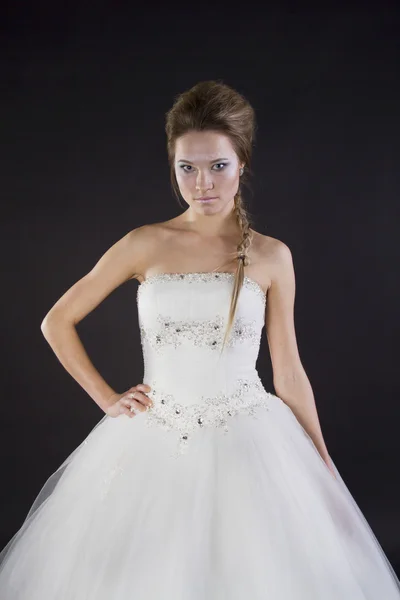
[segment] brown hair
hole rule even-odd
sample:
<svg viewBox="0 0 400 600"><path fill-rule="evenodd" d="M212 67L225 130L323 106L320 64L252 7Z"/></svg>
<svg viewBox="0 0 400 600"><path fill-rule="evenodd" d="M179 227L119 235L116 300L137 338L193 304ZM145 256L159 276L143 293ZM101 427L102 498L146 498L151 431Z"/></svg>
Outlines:
<svg viewBox="0 0 400 600"><path fill-rule="evenodd" d="M252 241L251 218L249 211L245 208L241 191L241 182L246 183L246 174L251 171L251 164L252 146L255 135L256 127L254 110L247 100L238 92L219 80L200 81L190 89L180 94L176 97L172 107L166 114L167 153L170 166L170 174L172 187L179 202L180 200L179 190L174 167L175 145L177 138L190 131L215 131L226 135L230 140L240 162L245 164L244 172L240 179L239 187L234 199L234 210L241 233L241 238L237 248L237 265L227 327L222 346L223 349L233 323L240 290L243 284L244 276L244 267L249 264L248 250Z"/></svg>

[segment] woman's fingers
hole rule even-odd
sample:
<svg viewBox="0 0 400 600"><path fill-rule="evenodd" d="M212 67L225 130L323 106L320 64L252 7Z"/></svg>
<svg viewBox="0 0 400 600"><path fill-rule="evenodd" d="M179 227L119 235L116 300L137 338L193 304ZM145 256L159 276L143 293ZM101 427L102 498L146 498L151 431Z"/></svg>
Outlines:
<svg viewBox="0 0 400 600"><path fill-rule="evenodd" d="M136 390L141 390L144 392L148 392L151 390L151 386L150 386L147 384L142 383L135 386L132 388L133 390L138 389Z"/></svg>
<svg viewBox="0 0 400 600"><path fill-rule="evenodd" d="M142 412L146 410L147 408L147 406L143 403L137 400L135 395L135 399L132 399L129 401L128 408L133 407L133 410L137 412Z"/></svg>
<svg viewBox="0 0 400 600"><path fill-rule="evenodd" d="M142 383L135 386L133 386L127 391L130 392L135 392L135 391L139 392L148 393L151 389L151 388L148 384L144 384Z"/></svg>
<svg viewBox="0 0 400 600"><path fill-rule="evenodd" d="M151 390L150 386L146 384L140 384L129 389L125 394L121 396L118 403L119 405L119 414L124 414L132 418L139 412L145 412L153 403L151 399L144 393ZM134 410L130 410L132 406Z"/></svg>
<svg viewBox="0 0 400 600"><path fill-rule="evenodd" d="M143 404L146 408L152 405L152 400L144 393L137 390L139 389L133 389L133 391L129 391L129 393L125 396L130 400L135 400Z"/></svg>
<svg viewBox="0 0 400 600"><path fill-rule="evenodd" d="M124 414L128 416L129 417L133 418L135 415L135 413L130 411L130 409L126 406L122 404L120 406L120 414Z"/></svg>
<svg viewBox="0 0 400 600"><path fill-rule="evenodd" d="M146 411L146 407L141 403L135 400L130 399L132 400L124 400L123 403L121 401L121 412L128 415L128 416L133 417L138 413ZM131 407L133 407L133 410L131 410Z"/></svg>
<svg viewBox="0 0 400 600"><path fill-rule="evenodd" d="M142 412L147 410L151 406L151 401L147 397L139 396L138 392L134 393L130 393L125 396L121 399L121 403L129 409L133 407L134 411L138 412ZM133 399L133 394L135 394Z"/></svg>

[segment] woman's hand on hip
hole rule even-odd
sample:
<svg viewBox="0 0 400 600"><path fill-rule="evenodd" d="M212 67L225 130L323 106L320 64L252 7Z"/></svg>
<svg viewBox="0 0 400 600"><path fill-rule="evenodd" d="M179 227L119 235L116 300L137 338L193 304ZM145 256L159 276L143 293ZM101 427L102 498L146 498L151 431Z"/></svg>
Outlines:
<svg viewBox="0 0 400 600"><path fill-rule="evenodd" d="M113 417L117 417L123 414L125 414L130 417L134 417L137 413L145 411L153 404L152 400L147 396L145 392L149 392L152 388L148 385L143 383L132 387L124 393L112 395L109 401L112 403L105 411L106 415ZM132 411L130 410L132 406Z"/></svg>

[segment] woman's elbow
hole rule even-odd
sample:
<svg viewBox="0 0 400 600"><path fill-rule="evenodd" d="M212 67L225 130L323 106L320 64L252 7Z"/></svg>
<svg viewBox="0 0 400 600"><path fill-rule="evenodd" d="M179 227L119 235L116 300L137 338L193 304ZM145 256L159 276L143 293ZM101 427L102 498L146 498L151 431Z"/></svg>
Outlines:
<svg viewBox="0 0 400 600"><path fill-rule="evenodd" d="M53 330L61 324L59 323L63 323L67 320L65 314L61 311L57 309L50 309L43 319L41 323L40 328L44 336L51 330Z"/></svg>

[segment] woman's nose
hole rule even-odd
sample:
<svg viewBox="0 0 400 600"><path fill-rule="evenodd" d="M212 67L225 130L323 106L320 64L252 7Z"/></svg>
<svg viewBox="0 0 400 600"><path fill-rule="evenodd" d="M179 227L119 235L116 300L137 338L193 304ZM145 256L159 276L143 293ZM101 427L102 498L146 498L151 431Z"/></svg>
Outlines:
<svg viewBox="0 0 400 600"><path fill-rule="evenodd" d="M211 175L206 173L202 174L200 171L198 177L197 175L196 184L196 188L200 191L204 189L211 189L213 186L212 176Z"/></svg>

